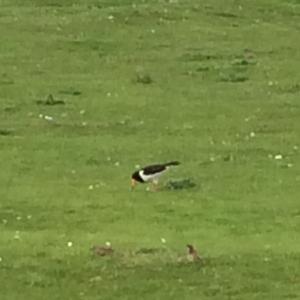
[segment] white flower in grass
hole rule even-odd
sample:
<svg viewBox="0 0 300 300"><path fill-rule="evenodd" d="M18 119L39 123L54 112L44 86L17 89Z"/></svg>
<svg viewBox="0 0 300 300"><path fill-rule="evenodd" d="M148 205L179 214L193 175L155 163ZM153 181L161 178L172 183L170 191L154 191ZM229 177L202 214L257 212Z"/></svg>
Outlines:
<svg viewBox="0 0 300 300"><path fill-rule="evenodd" d="M73 244L70 240L67 244L68 247L72 247L73 245Z"/></svg>
<svg viewBox="0 0 300 300"><path fill-rule="evenodd" d="M21 216L17 216L16 219L17 220L19 221L23 218Z"/></svg>
<svg viewBox="0 0 300 300"><path fill-rule="evenodd" d="M105 245L108 247L112 246L111 245L111 242L107 241L106 241Z"/></svg>
<svg viewBox="0 0 300 300"><path fill-rule="evenodd" d="M115 166L118 166L116 167L120 166L120 162L116 161L118 162L115 162Z"/></svg>
<svg viewBox="0 0 300 300"><path fill-rule="evenodd" d="M20 238L20 232L18 231L16 231L14 235L14 239L19 240Z"/></svg>
<svg viewBox="0 0 300 300"><path fill-rule="evenodd" d="M27 219L30 220L32 217L32 215L27 215Z"/></svg>
<svg viewBox="0 0 300 300"><path fill-rule="evenodd" d="M161 238L161 241L164 245L166 243L166 239L165 238Z"/></svg>
<svg viewBox="0 0 300 300"><path fill-rule="evenodd" d="M91 190L95 189L94 188L94 186L93 185L89 185L88 189Z"/></svg>
<svg viewBox="0 0 300 300"><path fill-rule="evenodd" d="M48 121L53 121L53 117L52 116L48 116L46 115L45 114L44 119Z"/></svg>
<svg viewBox="0 0 300 300"><path fill-rule="evenodd" d="M87 122L82 122L82 126L87 126Z"/></svg>
<svg viewBox="0 0 300 300"><path fill-rule="evenodd" d="M280 154L278 154L274 156L275 160L280 160L284 157Z"/></svg>
<svg viewBox="0 0 300 300"><path fill-rule="evenodd" d="M251 132L250 135L250 137L255 137L255 132Z"/></svg>

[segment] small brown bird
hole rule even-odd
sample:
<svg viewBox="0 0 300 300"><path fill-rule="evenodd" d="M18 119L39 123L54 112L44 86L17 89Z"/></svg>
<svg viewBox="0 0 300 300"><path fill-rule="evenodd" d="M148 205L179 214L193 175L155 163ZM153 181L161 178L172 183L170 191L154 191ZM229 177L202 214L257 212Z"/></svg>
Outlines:
<svg viewBox="0 0 300 300"><path fill-rule="evenodd" d="M188 251L187 252L187 259L190 261L200 261L202 258L199 256L197 251L193 245L189 244L187 244Z"/></svg>
<svg viewBox="0 0 300 300"><path fill-rule="evenodd" d="M102 246L96 245L92 247L91 248L91 249L94 255L101 256L103 256L112 255L114 251L111 246Z"/></svg>

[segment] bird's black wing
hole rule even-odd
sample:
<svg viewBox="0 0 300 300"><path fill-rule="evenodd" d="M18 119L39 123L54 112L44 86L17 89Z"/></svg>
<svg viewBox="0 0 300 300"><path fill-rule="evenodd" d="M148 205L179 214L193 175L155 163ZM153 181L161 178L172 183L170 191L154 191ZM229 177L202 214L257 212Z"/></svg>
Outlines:
<svg viewBox="0 0 300 300"><path fill-rule="evenodd" d="M163 171L167 168L165 167L167 166L160 164L157 165L153 165L147 166L142 169L144 174L146 175L150 175L162 172Z"/></svg>

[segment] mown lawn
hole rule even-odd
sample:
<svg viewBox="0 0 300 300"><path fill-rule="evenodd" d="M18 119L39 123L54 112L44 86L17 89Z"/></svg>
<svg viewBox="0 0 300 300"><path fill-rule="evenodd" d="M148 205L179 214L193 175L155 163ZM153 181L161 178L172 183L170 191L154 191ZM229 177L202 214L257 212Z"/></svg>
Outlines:
<svg viewBox="0 0 300 300"><path fill-rule="evenodd" d="M300 299L300 158L299 154L300 110L300 54L299 50L300 2L296 0L193 1L169 0L130 1L126 0L76 0L0 0L0 244L0 299L223 299ZM130 192L130 176L137 166L178 159L182 165L172 169L163 179L161 192L150 192L142 185ZM204 263L188 262L185 255L187 242L195 245L204 258ZM92 245L102 245L110 241L115 254L105 257L95 257L90 250ZM168 180L189 179L196 187L177 190L166 189Z"/></svg>

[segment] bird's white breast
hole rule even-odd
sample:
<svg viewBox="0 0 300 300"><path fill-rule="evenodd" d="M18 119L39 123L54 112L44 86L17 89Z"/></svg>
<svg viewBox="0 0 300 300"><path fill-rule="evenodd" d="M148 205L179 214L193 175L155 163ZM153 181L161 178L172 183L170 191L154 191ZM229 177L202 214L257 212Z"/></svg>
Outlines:
<svg viewBox="0 0 300 300"><path fill-rule="evenodd" d="M139 170L139 174L142 179L144 182L153 181L157 181L160 176L161 176L163 172L152 174L146 175L142 169L140 172Z"/></svg>

